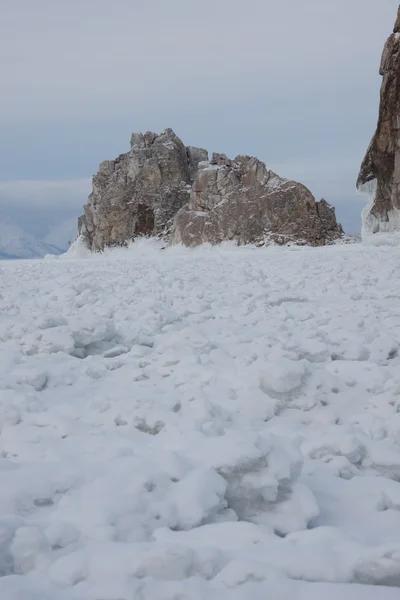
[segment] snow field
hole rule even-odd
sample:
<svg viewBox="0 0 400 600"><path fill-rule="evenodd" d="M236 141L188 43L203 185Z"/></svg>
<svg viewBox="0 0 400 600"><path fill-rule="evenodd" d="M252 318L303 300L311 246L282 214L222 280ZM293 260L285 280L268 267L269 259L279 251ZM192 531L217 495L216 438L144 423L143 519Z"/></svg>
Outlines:
<svg viewBox="0 0 400 600"><path fill-rule="evenodd" d="M8 600L217 600L299 599L388 600L398 598L400 583L400 368L400 249L351 245L317 249L232 247L162 250L158 242L149 241L82 260L71 255L53 260L0 263L0 598Z"/></svg>

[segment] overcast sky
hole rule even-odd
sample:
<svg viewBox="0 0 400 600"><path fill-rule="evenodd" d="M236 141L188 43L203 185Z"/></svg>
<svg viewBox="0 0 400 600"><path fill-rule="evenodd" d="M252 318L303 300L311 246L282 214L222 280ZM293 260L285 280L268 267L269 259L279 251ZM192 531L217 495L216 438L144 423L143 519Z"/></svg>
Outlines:
<svg viewBox="0 0 400 600"><path fill-rule="evenodd" d="M10 219L40 234L50 225L80 213L90 190L90 179L101 160L113 158L129 148L130 131L161 130L171 126L185 143L232 155L241 154L256 155L283 176L297 179L308 185L318 199L324 197L334 204L347 232L360 230L359 213L366 200L354 192L359 166L376 125L381 79L378 72L383 44L393 28L399 0L201 0L0 0L0 46L1 70L0 117L0 217Z"/></svg>

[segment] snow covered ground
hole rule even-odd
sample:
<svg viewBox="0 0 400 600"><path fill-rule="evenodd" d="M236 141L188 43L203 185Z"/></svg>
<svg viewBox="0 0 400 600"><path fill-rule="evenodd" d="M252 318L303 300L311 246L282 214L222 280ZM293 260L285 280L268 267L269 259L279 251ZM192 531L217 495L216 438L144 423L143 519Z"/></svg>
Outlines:
<svg viewBox="0 0 400 600"><path fill-rule="evenodd" d="M245 248L160 249L153 241L85 260L65 259L0 263L0 598L6 600L334 600L398 600L400 583L400 248L349 245L317 249Z"/></svg>

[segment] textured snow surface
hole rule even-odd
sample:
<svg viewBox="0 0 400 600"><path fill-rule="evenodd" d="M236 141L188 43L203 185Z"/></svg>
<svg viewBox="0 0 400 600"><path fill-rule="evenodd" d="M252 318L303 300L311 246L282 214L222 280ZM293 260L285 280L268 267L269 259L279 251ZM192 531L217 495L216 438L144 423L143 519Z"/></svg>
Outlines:
<svg viewBox="0 0 400 600"><path fill-rule="evenodd" d="M163 249L151 241L82 260L72 258L77 247L64 260L0 262L0 598L6 600L396 600L400 591L400 251L396 248L349 245L316 249L236 248Z"/></svg>

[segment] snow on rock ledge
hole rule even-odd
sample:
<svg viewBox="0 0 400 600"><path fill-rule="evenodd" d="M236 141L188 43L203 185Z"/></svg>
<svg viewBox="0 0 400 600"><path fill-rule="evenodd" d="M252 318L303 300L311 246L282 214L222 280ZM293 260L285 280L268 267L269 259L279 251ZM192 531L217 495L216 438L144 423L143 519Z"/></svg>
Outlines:
<svg viewBox="0 0 400 600"><path fill-rule="evenodd" d="M364 208L362 212L362 228L361 233L363 243L376 246L383 245L400 245L400 209L394 207L383 217L374 213L374 208L376 197L376 181L375 184L375 192L373 195L369 194L371 199L369 203Z"/></svg>

